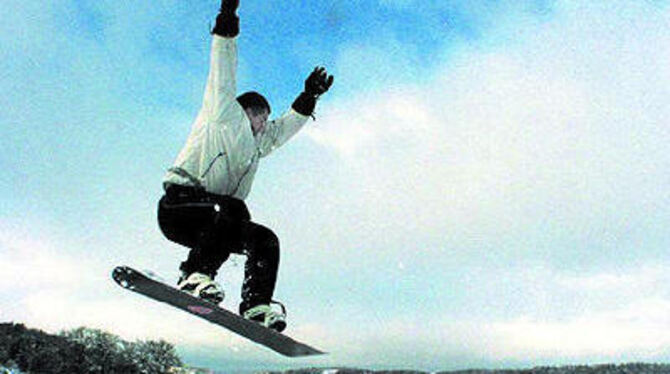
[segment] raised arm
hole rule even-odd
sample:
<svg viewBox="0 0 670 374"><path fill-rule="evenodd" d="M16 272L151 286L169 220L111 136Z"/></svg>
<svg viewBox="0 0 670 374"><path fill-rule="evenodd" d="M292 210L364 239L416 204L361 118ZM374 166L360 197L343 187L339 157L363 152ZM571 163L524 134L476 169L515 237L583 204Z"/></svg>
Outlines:
<svg viewBox="0 0 670 374"><path fill-rule="evenodd" d="M261 156L266 156L278 147L282 145L302 128L314 111L318 98L323 94L328 91L334 80L333 75L328 75L326 69L322 67L317 67L308 77L305 82L304 91L296 98L288 112L276 119L268 122L261 136L259 148L261 152Z"/></svg>
<svg viewBox="0 0 670 374"><path fill-rule="evenodd" d="M236 95L236 85L237 51L236 38L239 33L239 17L235 14L239 4L239 0L223 0L221 4L221 9L216 19L216 23L212 33L213 37L212 42L210 58L210 67L206 90L206 95L204 101L204 106L209 109L222 108L235 99Z"/></svg>

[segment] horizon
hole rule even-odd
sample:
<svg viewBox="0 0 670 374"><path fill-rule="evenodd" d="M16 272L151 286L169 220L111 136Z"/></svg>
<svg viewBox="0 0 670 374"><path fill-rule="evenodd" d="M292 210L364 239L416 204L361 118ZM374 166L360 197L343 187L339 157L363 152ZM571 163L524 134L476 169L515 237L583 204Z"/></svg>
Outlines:
<svg viewBox="0 0 670 374"><path fill-rule="evenodd" d="M138 4L66 0L38 3L10 0L3 3L7 20L0 27L0 80L1 166L0 275L0 320L14 320L51 332L83 325L106 330L127 339L163 339L173 342L186 363L225 370L368 364L376 370L404 365L414 370L525 367L534 363L670 362L670 230L670 152L670 101L670 1L597 0L586 3L568 0L470 1L363 0L349 4L326 0L289 5L279 0L241 1L237 91L256 90L268 97L274 118L288 108L315 65L325 66L336 80L317 105L315 116L301 132L261 163L247 203L254 221L272 228L281 241L281 261L275 297L288 307L287 335L331 353L326 356L291 361L203 320L118 288L109 275L117 264L151 270L173 285L187 250L163 238L156 223L156 205L162 193L162 177L183 145L202 98L207 73L211 27L220 2L163 0ZM223 306L236 311L245 258L234 254L217 277L227 291Z"/></svg>

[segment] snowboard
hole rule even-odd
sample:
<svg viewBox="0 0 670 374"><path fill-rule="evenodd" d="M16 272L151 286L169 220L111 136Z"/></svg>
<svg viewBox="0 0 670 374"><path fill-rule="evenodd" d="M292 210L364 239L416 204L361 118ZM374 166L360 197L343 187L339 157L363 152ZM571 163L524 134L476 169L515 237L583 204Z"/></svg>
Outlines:
<svg viewBox="0 0 670 374"><path fill-rule="evenodd" d="M314 348L252 321L247 320L237 314L204 300L181 291L128 266L119 266L113 270L112 277L121 287L141 294L153 299L170 305L214 323L257 343L288 357L296 357L326 354Z"/></svg>

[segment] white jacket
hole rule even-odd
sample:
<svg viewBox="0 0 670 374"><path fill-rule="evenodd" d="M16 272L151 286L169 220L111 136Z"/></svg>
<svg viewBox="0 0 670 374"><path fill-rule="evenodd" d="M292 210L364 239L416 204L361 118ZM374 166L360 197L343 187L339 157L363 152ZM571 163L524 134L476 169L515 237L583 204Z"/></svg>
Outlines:
<svg viewBox="0 0 670 374"><path fill-rule="evenodd" d="M202 107L193 124L191 132L184 147L164 178L164 184L169 183L190 186L200 185L209 192L244 199L248 196L258 165L260 157L266 156L298 132L310 117L301 114L292 109L277 119L267 122L265 128L254 137L249 119L241 106L236 99L236 82L237 50L236 39L213 35L210 60L210 69Z"/></svg>

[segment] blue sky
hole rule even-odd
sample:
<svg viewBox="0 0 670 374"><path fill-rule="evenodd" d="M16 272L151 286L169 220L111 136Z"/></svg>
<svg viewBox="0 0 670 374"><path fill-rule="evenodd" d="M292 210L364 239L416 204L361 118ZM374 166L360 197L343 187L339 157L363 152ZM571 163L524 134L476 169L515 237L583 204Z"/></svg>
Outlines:
<svg viewBox="0 0 670 374"><path fill-rule="evenodd" d="M172 283L186 251L162 237L155 222L155 205L161 194L161 177L180 149L199 106L206 78L210 28L217 2L162 0L135 4L100 1L2 2L6 21L0 25L0 148L0 188L0 317L53 331L83 325L105 329L128 338L163 338L175 343L189 364L233 370L309 366L407 367L425 370L635 361L670 360L670 291L668 287L670 198L669 157L670 11L667 1L437 1L391 0L289 4L278 0L242 1L238 89L265 92L277 116L290 105L314 65L325 65L335 76L335 86L319 103L315 121L282 149L263 161L248 201L254 219L274 229L282 241L282 260L276 297L289 305L289 334L332 353L325 357L298 361L285 359L192 317L126 293L111 282L108 272L119 263L153 270ZM233 257L220 276L228 295L225 306L237 305L244 258Z"/></svg>

